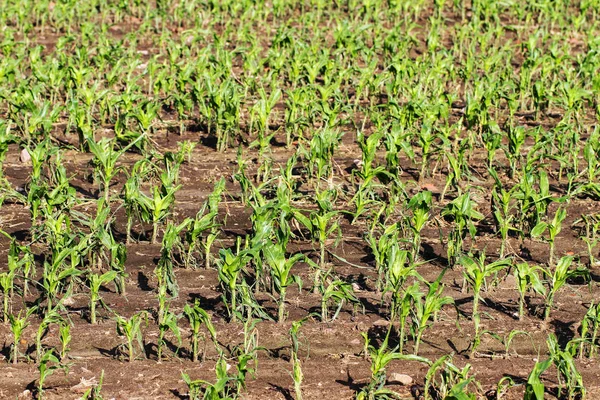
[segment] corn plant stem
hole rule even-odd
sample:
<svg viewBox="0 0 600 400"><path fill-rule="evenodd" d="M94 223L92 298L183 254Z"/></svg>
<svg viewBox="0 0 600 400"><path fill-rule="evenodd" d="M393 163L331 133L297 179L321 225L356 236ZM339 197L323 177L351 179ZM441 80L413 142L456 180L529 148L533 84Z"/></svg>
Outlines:
<svg viewBox="0 0 600 400"><path fill-rule="evenodd" d="M591 338L590 345L589 356L590 358L594 356L597 350L597 338L598 328L597 324L594 324L594 326L593 333Z"/></svg>
<svg viewBox="0 0 600 400"><path fill-rule="evenodd" d="M525 295L525 292L524 292L520 294L519 305L519 321L522 321L524 316Z"/></svg>
<svg viewBox="0 0 600 400"><path fill-rule="evenodd" d="M96 324L96 300L93 295L90 301L90 323L94 325Z"/></svg>
<svg viewBox="0 0 600 400"><path fill-rule="evenodd" d="M479 315L478 311L479 299L479 291L474 292L473 301L473 305L472 318L474 322L475 330L476 337L479 333Z"/></svg>
<svg viewBox="0 0 600 400"><path fill-rule="evenodd" d="M296 396L296 400L302 400L302 393L301 386L303 378L303 373L302 373L300 360L298 359L297 354L294 353L292 358L293 366L293 370L294 388Z"/></svg>
<svg viewBox="0 0 600 400"><path fill-rule="evenodd" d="M110 195L109 188L110 184L109 182L104 182L104 191L103 193L105 204L109 205Z"/></svg>
<svg viewBox="0 0 600 400"><path fill-rule="evenodd" d="M199 332L195 331L192 334L192 339L191 337L192 345L192 361L197 363L198 359L198 350Z"/></svg>
<svg viewBox="0 0 600 400"><path fill-rule="evenodd" d="M420 328L417 332L416 338L415 339L414 354L417 355L418 355L420 342L421 341L422 333L422 332Z"/></svg>
<svg viewBox="0 0 600 400"><path fill-rule="evenodd" d="M412 261L414 262L416 261L419 254L421 244L421 240L420 233L416 233L413 238L413 242Z"/></svg>
<svg viewBox="0 0 600 400"><path fill-rule="evenodd" d="M191 265L193 254L193 252L195 248L195 241L191 243L190 243L186 257L185 266L187 268Z"/></svg>
<svg viewBox="0 0 600 400"><path fill-rule="evenodd" d="M207 241L204 246L205 254L205 269L209 269L210 267L210 246Z"/></svg>
<svg viewBox="0 0 600 400"><path fill-rule="evenodd" d="M3 295L3 320L5 324L8 323L9 305L9 298L6 292Z"/></svg>
<svg viewBox="0 0 600 400"><path fill-rule="evenodd" d="M160 329L159 331L159 335L157 343L157 362L161 362L162 360L162 351L164 344L164 339L165 331L164 329Z"/></svg>
<svg viewBox="0 0 600 400"><path fill-rule="evenodd" d="M133 342L133 338L128 336L127 338L128 346L129 362L132 362L134 359Z"/></svg>
<svg viewBox="0 0 600 400"><path fill-rule="evenodd" d="M12 361L13 365L16 365L18 362L18 353L19 355L18 345L20 337L20 335L16 336L15 334L14 341L12 352Z"/></svg>
<svg viewBox="0 0 600 400"><path fill-rule="evenodd" d="M285 305L286 287L281 287L280 292L279 302L278 309L278 321L280 324L284 322L285 318Z"/></svg>
<svg viewBox="0 0 600 400"><path fill-rule="evenodd" d="M132 217L128 212L127 218L126 237L126 243L129 244L131 243L131 237L132 221Z"/></svg>
<svg viewBox="0 0 600 400"><path fill-rule="evenodd" d="M153 231L151 241L152 244L156 244L157 243L158 233L158 221L155 220L153 223Z"/></svg>
<svg viewBox="0 0 600 400"><path fill-rule="evenodd" d="M550 290L548 296L546 300L546 304L544 312L544 321L548 321L550 314L552 308L553 302L554 293L551 291Z"/></svg>
<svg viewBox="0 0 600 400"><path fill-rule="evenodd" d="M233 286L230 286L231 292L231 305L232 319L237 319L235 318L236 302L236 286L235 281Z"/></svg>
<svg viewBox="0 0 600 400"><path fill-rule="evenodd" d="M320 245L320 260L319 265L315 272L314 280L313 285L313 293L318 293L318 289L322 271L324 270L325 266L325 242L321 240Z"/></svg>

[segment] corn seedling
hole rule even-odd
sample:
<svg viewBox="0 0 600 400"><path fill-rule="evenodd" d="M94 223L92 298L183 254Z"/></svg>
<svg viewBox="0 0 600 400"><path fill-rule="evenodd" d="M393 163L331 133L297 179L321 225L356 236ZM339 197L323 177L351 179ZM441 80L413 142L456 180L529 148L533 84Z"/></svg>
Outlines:
<svg viewBox="0 0 600 400"><path fill-rule="evenodd" d="M559 393L561 392L563 385L566 390L568 399L572 400L580 398L585 398L586 392L582 377L576 367L574 358L577 348L573 342L567 343L565 350L561 348L555 335L550 333L547 340L547 344L550 352L550 358L558 371Z"/></svg>
<svg viewBox="0 0 600 400"><path fill-rule="evenodd" d="M180 233L193 221L188 218L178 225L168 223L162 242L161 255L156 268L154 272L157 278L158 285L157 292L157 296L159 301L158 318L159 325L162 321L162 316L166 310L167 294L173 298L177 298L179 289L174 271L174 261L175 255L180 245Z"/></svg>
<svg viewBox="0 0 600 400"><path fill-rule="evenodd" d="M204 324L213 342L218 349L218 343L216 339L216 331L211 321L210 315L202 308L201 308L199 303L197 299L193 307L188 304L184 305L184 314L190 324L191 331L192 357L192 361L197 362L198 360L199 347L200 329L203 324ZM204 362L204 356L206 352L204 350L202 358Z"/></svg>
<svg viewBox="0 0 600 400"><path fill-rule="evenodd" d="M511 264L508 260L500 260L487 264L486 259L485 252L483 252L476 258L470 255L462 256L457 262L463 266L463 276L465 280L469 285L473 292L473 309L471 319L473 320L475 329L475 337L472 352L477 346L474 344L479 342L480 328L480 320L479 305L482 288L487 287L486 279L492 275L496 275Z"/></svg>
<svg viewBox="0 0 600 400"><path fill-rule="evenodd" d="M482 214L475 210L475 203L471 198L469 193L464 193L445 206L441 213L442 216L449 219L454 222L454 227L450 232L448 238L447 247L448 261L450 265L453 265L463 252L463 243L467 233L473 238L477 230L474 222L485 218Z"/></svg>
<svg viewBox="0 0 600 400"><path fill-rule="evenodd" d="M109 271L100 275L93 273L88 273L88 280L90 292L90 324L96 324L96 307L97 303L103 304L102 300L100 296L100 290L102 286L110 282L114 281L117 277L117 271Z"/></svg>
<svg viewBox="0 0 600 400"><path fill-rule="evenodd" d="M97 383L96 383L89 389L85 392L84 393L81 399L82 400L102 400L104 399L102 395L101 394L102 387L104 379L104 370L101 371L100 377Z"/></svg>
<svg viewBox="0 0 600 400"><path fill-rule="evenodd" d="M90 139L87 144L94 157L92 161L96 178L100 183L100 192L103 193L105 203L108 204L110 200L110 182L119 172L120 168L116 166L119 159L123 154L144 136L139 136L137 139L122 149L117 151L115 148L115 140L106 138L101 139L98 143Z"/></svg>
<svg viewBox="0 0 600 400"><path fill-rule="evenodd" d="M564 256L559 259L553 272L546 270L545 273L548 277L549 281L549 288L546 293L545 304L544 319L548 320L552 309L556 293L564 286L568 279L580 276L589 278L589 271L586 269L581 267L574 270L569 269L573 262L573 256Z"/></svg>
<svg viewBox="0 0 600 400"><path fill-rule="evenodd" d="M408 220L412 233L412 258L413 262L417 260L421 245L421 231L428 222L430 215L429 213L432 206L432 193L428 191L421 191L411 198L408 203L408 207L412 212L412 216Z"/></svg>
<svg viewBox="0 0 600 400"><path fill-rule="evenodd" d="M556 237L560 233L561 229L561 225L567 215L565 208L560 207L556 212L552 221L548 222L540 222L533 228L530 235L534 238L540 237L547 229L548 233L548 236L546 240L549 242L550 246L549 260L548 264L552 266L554 259L554 245Z"/></svg>
<svg viewBox="0 0 600 400"><path fill-rule="evenodd" d="M51 323L59 326L59 327L68 323L58 312L56 307L45 314L38 328L36 336L36 347L37 361L41 360L43 350L42 345L42 340L49 331Z"/></svg>
<svg viewBox="0 0 600 400"><path fill-rule="evenodd" d="M182 373L182 378L189 388L189 396L190 400L232 400L237 397L236 394L236 390L231 383L233 381L237 381L238 377L232 376L228 373L229 366L222 354L219 358L215 367L216 377L215 384L205 380L192 380L186 373Z"/></svg>
<svg viewBox="0 0 600 400"><path fill-rule="evenodd" d="M581 325L581 341L579 349L579 357L582 358L586 355L590 358L594 357L598 350L597 339L600 326L600 307L592 302L589 307L588 310L582 320Z"/></svg>
<svg viewBox="0 0 600 400"><path fill-rule="evenodd" d="M352 285L342 279L329 277L328 274L324 274L319 285L319 291L321 294L321 322L332 322L337 318L342 308L346 303L350 303L356 308L360 303L354 292ZM329 309L332 304L337 305L337 307L330 319L329 315Z"/></svg>
<svg viewBox="0 0 600 400"><path fill-rule="evenodd" d="M220 284L224 291L223 298L227 306L229 315L233 319L237 318L239 287L243 279L240 274L250 260L250 254L246 251L241 251L235 254L229 249L221 249L219 253L220 257L217 261L218 272ZM245 301L242 298L242 303Z"/></svg>
<svg viewBox="0 0 600 400"><path fill-rule="evenodd" d="M581 238L586 244L589 260L589 266L591 267L596 264L596 259L594 256L594 250L600 241L600 215L594 214L584 214L572 224L576 225L582 222L584 223L584 227L580 229L579 234Z"/></svg>
<svg viewBox="0 0 600 400"><path fill-rule="evenodd" d="M526 295L532 288L536 294L544 296L546 295L546 290L540 278L539 273L544 271L542 267L537 266L533 266L526 262L515 264L514 274L517 282L517 288L519 292L519 313L518 311L519 320L522 320L524 316L525 300Z"/></svg>
<svg viewBox="0 0 600 400"><path fill-rule="evenodd" d="M67 353L69 349L69 345L72 339L71 332L71 323L68 321L63 321L59 326L59 338L61 345L60 353L60 357L61 361L65 360Z"/></svg>
<svg viewBox="0 0 600 400"><path fill-rule="evenodd" d="M319 205L319 211L313 211L307 216L299 211L294 212L294 216L298 222L304 226L310 232L311 238L319 244L319 263L315 273L314 280L313 291L317 289L321 273L326 270L325 266L326 242L333 233L341 234L341 229L338 221L340 212L332 209L329 196L332 194L328 191L325 191L318 195L317 201Z"/></svg>
<svg viewBox="0 0 600 400"><path fill-rule="evenodd" d="M278 322L281 323L285 320L285 300L287 289L291 284L297 284L301 291L302 282L298 276L292 274L292 268L301 260L306 258L302 253L298 253L290 257L286 257L284 246L280 243L269 243L262 248L266 263L267 263L270 269L275 291L279 296L277 300L278 306Z"/></svg>
<svg viewBox="0 0 600 400"><path fill-rule="evenodd" d="M429 363L427 359L413 355L404 355L399 352L397 347L392 349L388 346L390 330L389 329L386 335L379 347L373 346L367 334L362 333L365 343L364 347L367 355L371 362L371 377L369 382L356 396L356 400L366 400L387 399L400 398L398 394L384 387L387 379L386 369L389 363L395 360L403 360L420 361L425 363Z"/></svg>
<svg viewBox="0 0 600 400"><path fill-rule="evenodd" d="M12 295L14 292L14 288L15 270L0 273L0 288L2 292L3 300L3 315L4 323L8 323L8 318L11 313L12 305Z"/></svg>
<svg viewBox="0 0 600 400"><path fill-rule="evenodd" d="M44 398L44 391L43 387L45 382L48 377L54 373L58 369L62 369L67 375L69 367L68 365L61 364L59 360L54 353L54 349L50 349L45 352L41 357L38 367L39 375L37 387L37 399L40 400Z"/></svg>
<svg viewBox="0 0 600 400"><path fill-rule="evenodd" d="M429 325L430 318L435 317L444 305L454 304L454 300L448 296L442 296L444 285L440 282L445 272L445 270L432 282L424 282L428 290L427 293L415 293L413 300L414 307L411 311L412 327L414 334L414 354L418 356L419 347L421 340L423 334Z"/></svg>
<svg viewBox="0 0 600 400"><path fill-rule="evenodd" d="M301 388L304 376L303 377L301 362L299 355L299 347L300 343L299 338L299 331L302 325L306 322L307 318L305 318L300 320L292 322L291 327L289 331L291 342L291 353L290 358L292 365L292 373L291 373L294 383L294 389L296 396L296 400L302 400L302 388Z"/></svg>
<svg viewBox="0 0 600 400"><path fill-rule="evenodd" d="M24 331L29 325L29 321L28 320L32 313L38 310L35 306L26 310L24 314L20 311L16 316L12 314L9 315L10 328L13 335L13 342L11 355L12 363L17 364L20 353L19 348L20 341Z"/></svg>
<svg viewBox="0 0 600 400"><path fill-rule="evenodd" d="M215 184L213 192L209 196L208 200L198 212L192 223L190 228L186 234L186 240L188 245L188 249L186 265L191 265L193 253L197 246L202 234L206 231L209 231L203 242L205 267L209 269L210 263L210 252L212 245L216 239L218 234L218 226L217 219L219 206L225 187L225 180L221 179Z"/></svg>
<svg viewBox="0 0 600 400"><path fill-rule="evenodd" d="M147 325L147 312L143 311L140 311L128 319L118 315L115 315L117 335L126 337L126 348L128 360L130 363L136 359L134 347L134 343L137 342L138 348L145 357L145 352L141 327L144 320L146 320Z"/></svg>
<svg viewBox="0 0 600 400"><path fill-rule="evenodd" d="M178 341L178 349L182 343L181 335L178 323L179 316L169 311L167 307L164 311L161 318L161 322L159 324L159 333L157 347L157 361L161 362L163 358L162 355L162 350L166 343L165 338L166 333L170 331L175 337Z"/></svg>

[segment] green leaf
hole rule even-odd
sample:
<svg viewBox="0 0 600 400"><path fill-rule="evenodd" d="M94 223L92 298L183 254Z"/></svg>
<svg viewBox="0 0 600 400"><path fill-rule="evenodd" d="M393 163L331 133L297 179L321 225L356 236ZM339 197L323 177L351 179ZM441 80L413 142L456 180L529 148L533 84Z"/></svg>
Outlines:
<svg viewBox="0 0 600 400"><path fill-rule="evenodd" d="M536 238L540 237L546 230L548 228L548 224L544 222L540 222L532 229L531 233L531 237Z"/></svg>

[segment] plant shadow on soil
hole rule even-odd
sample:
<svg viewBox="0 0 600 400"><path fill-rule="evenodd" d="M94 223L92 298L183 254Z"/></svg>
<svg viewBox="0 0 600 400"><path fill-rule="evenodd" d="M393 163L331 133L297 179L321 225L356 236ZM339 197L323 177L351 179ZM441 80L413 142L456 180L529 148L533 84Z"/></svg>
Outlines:
<svg viewBox="0 0 600 400"><path fill-rule="evenodd" d="M269 383L269 386L279 393L283 396L285 400L294 400L294 398L292 395L290 390L279 385L273 383Z"/></svg>

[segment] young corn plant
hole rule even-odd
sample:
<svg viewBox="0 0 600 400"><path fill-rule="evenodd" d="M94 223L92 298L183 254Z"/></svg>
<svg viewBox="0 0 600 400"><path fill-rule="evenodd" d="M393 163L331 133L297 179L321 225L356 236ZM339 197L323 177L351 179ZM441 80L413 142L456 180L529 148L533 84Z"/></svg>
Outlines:
<svg viewBox="0 0 600 400"><path fill-rule="evenodd" d="M484 216L479 212L475 208L476 203L472 200L469 193L464 193L446 205L441 213L442 216L453 221L454 225L453 229L449 232L447 247L448 261L451 266L457 261L462 254L464 245L464 240L468 234L473 238L476 234L476 230L475 221L483 220Z"/></svg>
<svg viewBox="0 0 600 400"><path fill-rule="evenodd" d="M504 258L510 230L511 231L518 231L518 229L513 226L514 216L511 212L514 207L511 203L513 199L513 193L518 187L514 186L508 191L504 188L495 170L491 168L487 171L494 177L495 184L492 190L492 211L496 227L496 231L500 233L501 243L499 253L499 258Z"/></svg>
<svg viewBox="0 0 600 400"><path fill-rule="evenodd" d="M375 262L375 266L378 276L376 286L379 293L383 288L384 278L386 271L386 261L389 253L389 249L395 244L397 244L399 227L397 222L386 227L382 233L378 236L375 234L374 230L375 226L370 230L372 231L364 235L365 240L368 244Z"/></svg>
<svg viewBox="0 0 600 400"><path fill-rule="evenodd" d="M321 274L326 270L326 243L329 237L334 233L341 235L341 230L339 222L340 211L332 209L332 205L330 201L332 194L328 191L317 193L317 202L320 210L311 212L308 217L299 211L294 211L294 218L310 232L311 238L319 244L319 263L315 273L314 280L313 291L316 291Z"/></svg>
<svg viewBox="0 0 600 400"><path fill-rule="evenodd" d="M54 373L58 369L62 369L67 375L69 367L68 365L61 364L59 360L54 353L54 349L48 349L42 356L39 362L38 368L39 374L38 382L37 387L37 399L42 400L44 397L44 384L47 378Z"/></svg>
<svg viewBox="0 0 600 400"><path fill-rule="evenodd" d="M188 374L182 372L182 378L188 387L189 389L189 400L233 400L235 397L235 391L231 382L237 379L228 373L228 365L223 355L222 354L219 358L215 367L216 377L215 384L205 380L192 380Z"/></svg>
<svg viewBox="0 0 600 400"><path fill-rule="evenodd" d="M193 220L187 218L181 224L177 225L170 223L168 224L162 241L161 254L154 272L157 278L157 296L159 301L158 318L160 324L162 316L167 307L167 294L173 298L177 298L179 289L174 271L175 261L177 255L182 253L180 234Z"/></svg>
<svg viewBox="0 0 600 400"><path fill-rule="evenodd" d="M117 272L113 270L105 272L101 275L90 272L88 275L88 281L90 292L90 302L89 306L90 310L90 324L97 324L96 311L96 306L98 302L105 307L100 296L100 290L102 286L107 284L117 279Z"/></svg>
<svg viewBox="0 0 600 400"><path fill-rule="evenodd" d="M446 305L453 304L454 300L449 296L442 296L444 285L440 282L445 273L445 269L434 282L424 282L428 290L427 293L416 293L413 299L413 303L414 307L411 311L412 329L414 337L414 354L418 356L419 347L423 334L429 325L429 322L432 317L435 319L439 311Z"/></svg>
<svg viewBox="0 0 600 400"><path fill-rule="evenodd" d="M525 387L525 391L524 395L523 400L545 400L545 386L541 379L542 374L552 365L552 359L550 358L542 362L537 361L529 375Z"/></svg>
<svg viewBox="0 0 600 400"><path fill-rule="evenodd" d="M519 293L519 309L518 316L520 321L523 320L525 307L525 295L532 289L536 293L542 296L546 297L546 289L541 281L539 273L545 271L542 267L530 265L529 263L523 262L515 265L514 273L516 280Z"/></svg>
<svg viewBox="0 0 600 400"><path fill-rule="evenodd" d="M509 173L511 179L515 177L517 170L522 159L521 149L524 144L527 137L527 133L523 126L516 126L516 127L511 124L506 131L508 139L508 146L504 147L503 149L509 161L510 167L510 175Z"/></svg>
<svg viewBox="0 0 600 400"><path fill-rule="evenodd" d="M559 344L558 340L554 334L550 333L547 339L547 343L550 354L550 358L557 370L559 386L559 395L563 390L563 385L566 392L566 398L570 400L583 399L586 395L586 391L583 379L575 364L575 356L577 349L573 342L569 342L563 350Z"/></svg>
<svg viewBox="0 0 600 400"><path fill-rule="evenodd" d="M103 197L106 204L109 204L110 198L110 184L113 178L119 173L120 169L117 165L119 158L128 150L140 140L144 136L139 136L138 138L125 147L119 150L115 150L115 139L103 138L98 142L89 139L87 144L94 157L91 162L94 168L94 174L100 185L100 192L103 193Z"/></svg>
<svg viewBox="0 0 600 400"><path fill-rule="evenodd" d="M189 229L186 234L186 241L188 245L188 251L186 259L186 265L193 265L193 254L199 243L201 243L204 251L204 257L205 267L209 269L210 263L210 252L212 245L217 238L219 225L217 221L218 213L218 206L225 188L225 181L222 177L215 185L213 192L209 195L209 199L197 213ZM209 232L202 241L202 234L207 231Z"/></svg>
<svg viewBox="0 0 600 400"><path fill-rule="evenodd" d="M371 377L369 382L356 396L356 400L370 400L399 398L398 394L384 387L386 383L387 377L386 369L389 363L395 360L402 360L421 361L427 364L429 361L421 357L414 355L404 355L399 352L397 347L391 349L388 344L391 330L389 330L379 347L372 345L367 333L362 333L365 342L364 346L365 350L365 356L368 356L371 362Z"/></svg>
<svg viewBox="0 0 600 400"><path fill-rule="evenodd" d="M145 356L145 352L141 327L144 321L147 323L148 316L146 311L140 311L140 312L133 314L131 318L127 319L115 314L117 335L121 336L125 336L126 340L125 346L129 363L133 362L136 358L134 345L137 341L139 351Z"/></svg>
<svg viewBox="0 0 600 400"><path fill-rule="evenodd" d="M477 258L470 255L462 256L457 262L463 266L463 276L465 280L471 288L473 293L473 309L471 318L474 322L475 334L471 350L472 354L476 351L481 338L480 323L481 316L479 310L479 306L482 288L487 287L486 279L492 275L496 275L501 271L511 265L509 260L498 260L488 264L486 260L485 252L482 252Z"/></svg>
<svg viewBox="0 0 600 400"><path fill-rule="evenodd" d="M7 324L9 316L12 312L12 294L14 293L15 279L15 270L0 273L0 290L2 291L3 301L2 305L4 323Z"/></svg>
<svg viewBox="0 0 600 400"><path fill-rule="evenodd" d="M580 331L581 340L579 350L579 358L586 356L590 358L594 357L598 351L598 346L597 342L598 336L598 332L600 328L600 307L592 302L581 322L581 333Z"/></svg>
<svg viewBox="0 0 600 400"><path fill-rule="evenodd" d="M332 322L337 318L341 310L346 303L351 303L355 307L361 304L354 292L352 285L344 280L337 278L332 278L328 276L330 274L324 274L319 285L319 291L321 295L321 322ZM338 305L330 319L329 309L332 305Z"/></svg>
<svg viewBox="0 0 600 400"><path fill-rule="evenodd" d="M549 288L546 294L545 303L544 320L548 321L554 302L555 296L568 280L575 277L580 277L589 278L589 272L586 268L580 267L574 270L569 269L573 262L573 256L564 256L559 259L553 272L549 269L544 271L546 276L548 277Z"/></svg>
<svg viewBox="0 0 600 400"><path fill-rule="evenodd" d="M386 293L391 293L392 297L391 302L391 320L395 319L398 310L402 301L404 285L408 277L414 274L415 270L415 266L410 259L410 252L406 250L401 249L397 242L393 242L389 248L387 253L385 270L386 272L384 289L382 295L382 302Z"/></svg>
<svg viewBox="0 0 600 400"><path fill-rule="evenodd" d="M594 214L584 214L572 224L576 225L582 222L584 223L584 227L579 231L579 235L586 244L589 260L589 266L591 267L596 264L596 259L594 255L594 250L600 241L600 215Z"/></svg>
<svg viewBox="0 0 600 400"><path fill-rule="evenodd" d="M181 332L179 328L178 323L179 316L170 311L167 306L162 315L161 321L159 324L159 333L157 345L157 361L161 362L163 358L163 349L166 344L165 338L166 334L170 331L175 337L178 341L178 349L182 345Z"/></svg>
<svg viewBox="0 0 600 400"><path fill-rule="evenodd" d="M201 334L200 330L203 324L204 325L217 349L219 349L217 340L216 339L216 329L212 323L210 315L202 308L201 308L198 300L196 300L193 307L188 304L184 305L184 316L189 320L191 331L192 359L193 363L198 361L199 347L199 339ZM207 351L202 352L202 361L204 361L204 357Z"/></svg>
<svg viewBox="0 0 600 400"><path fill-rule="evenodd" d="M319 181L325 178L330 182L333 175L333 160L334 152L344 134L327 126L314 134L308 146L308 149L300 148L300 153L308 161L310 177Z"/></svg>
<svg viewBox="0 0 600 400"><path fill-rule="evenodd" d="M304 376L303 375L301 361L299 355L299 347L300 343L299 338L299 331L304 322L308 319L306 318L296 321L292 322L289 332L290 337L292 345L291 346L291 353L290 358L292 365L292 377L294 381L294 389L296 396L296 400L302 400L302 384Z"/></svg>
<svg viewBox="0 0 600 400"><path fill-rule="evenodd" d="M56 307L45 314L38 328L36 336L36 351L37 361L41 360L43 348L42 341L49 331L52 324L58 325L59 327L68 323L58 312Z"/></svg>
<svg viewBox="0 0 600 400"><path fill-rule="evenodd" d="M273 282L275 291L279 296L277 300L278 306L278 322L283 323L285 319L285 301L287 289L290 285L296 284L301 291L302 281L297 275L292 275L292 269L300 260L306 260L306 256L301 253L294 254L290 258L286 257L284 245L281 243L275 243L269 242L262 249L266 263L270 268L271 275Z"/></svg>
<svg viewBox="0 0 600 400"><path fill-rule="evenodd" d="M432 193L429 191L421 191L411 198L408 204L408 208L412 211L412 215L407 219L412 233L412 259L414 263L417 259L421 245L421 232L429 220L431 207L432 207Z"/></svg>
<svg viewBox="0 0 600 400"><path fill-rule="evenodd" d="M559 207L554 216L551 222L539 222L531 231L531 237L536 238L541 237L543 233L547 230L548 232L548 236L546 239L550 246L549 260L548 265L552 266L554 261L555 241L557 236L560 232L562 228L562 223L565 219L567 215L565 208Z"/></svg>
<svg viewBox="0 0 600 400"><path fill-rule="evenodd" d="M46 299L47 305L47 311L50 312L54 306L59 304L61 294L66 293L70 293L74 278L84 273L77 268L78 260L77 249L64 248L53 258L51 263L44 261L43 276L39 287L41 293L40 302ZM64 265L67 256L71 256L71 266ZM68 297L66 294L64 297Z"/></svg>
<svg viewBox="0 0 600 400"><path fill-rule="evenodd" d="M242 272L252 257L247 251L241 251L235 254L229 249L221 249L219 252L220 257L217 262L219 281L224 292L223 299L227 307L230 318L234 319L238 319L239 293L239 287L243 280Z"/></svg>
<svg viewBox="0 0 600 400"><path fill-rule="evenodd" d="M11 355L12 363L17 364L20 353L19 349L19 345L23 334L25 329L30 325L28 320L31 315L32 314L37 311L37 307L33 307L28 309L24 313L21 309L17 315L11 314L9 316L10 328L13 335L13 341Z"/></svg>
<svg viewBox="0 0 600 400"><path fill-rule="evenodd" d="M59 340L61 344L60 349L60 359L65 360L69 349L69 345L72 339L71 332L71 323L68 321L66 321L59 326Z"/></svg>
<svg viewBox="0 0 600 400"><path fill-rule="evenodd" d="M148 205L150 203L144 200L145 195L141 192L139 175L134 171L128 178L123 189L123 201L126 212L127 220L126 234L127 236L127 244L131 243L131 232L134 219L135 218L145 221L150 220L151 211Z"/></svg>

